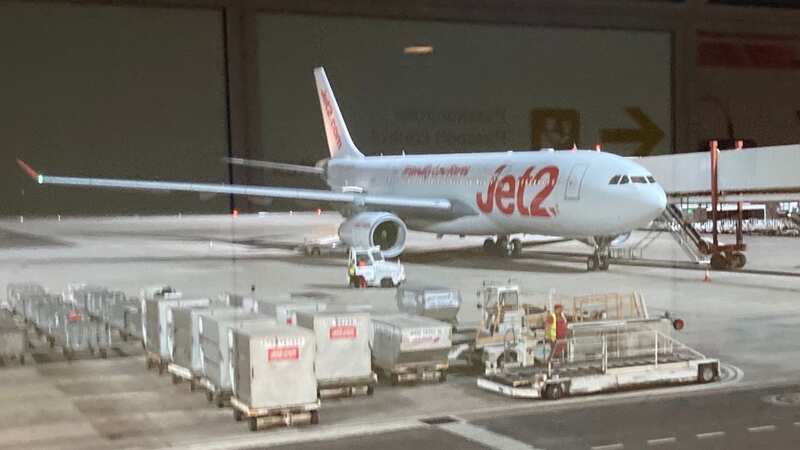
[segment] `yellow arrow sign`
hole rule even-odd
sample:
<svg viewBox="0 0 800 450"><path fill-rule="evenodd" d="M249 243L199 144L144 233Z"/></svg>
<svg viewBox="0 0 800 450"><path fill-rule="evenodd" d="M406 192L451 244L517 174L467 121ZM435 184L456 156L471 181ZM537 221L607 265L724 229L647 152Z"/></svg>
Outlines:
<svg viewBox="0 0 800 450"><path fill-rule="evenodd" d="M664 135L663 131L638 107L627 107L626 111L633 119L639 127L638 129L604 129L600 131L600 139L603 144L610 143L640 143L635 152L635 156L646 156L650 154L655 146L663 139Z"/></svg>

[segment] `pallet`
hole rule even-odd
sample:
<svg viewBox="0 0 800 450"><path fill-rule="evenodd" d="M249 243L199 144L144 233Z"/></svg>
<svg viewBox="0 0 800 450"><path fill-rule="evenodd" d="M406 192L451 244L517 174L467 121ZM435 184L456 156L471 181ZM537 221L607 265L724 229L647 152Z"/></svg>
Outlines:
<svg viewBox="0 0 800 450"><path fill-rule="evenodd" d="M226 406L230 406L231 404L232 391L229 389L221 389L213 384L213 382L207 378L203 377L199 377L197 380L197 385L206 391L206 398L209 403L214 403L218 408L222 408Z"/></svg>
<svg viewBox="0 0 800 450"><path fill-rule="evenodd" d="M352 378L345 379L325 380L318 381L318 397L321 399L351 397L361 395L371 396L374 392L374 388L378 380L377 374L371 373L369 376Z"/></svg>
<svg viewBox="0 0 800 450"><path fill-rule="evenodd" d="M160 354L151 352L146 352L145 357L145 363L147 370L154 369L154 368L158 370L159 376L166 372L169 361L161 358Z"/></svg>
<svg viewBox="0 0 800 450"><path fill-rule="evenodd" d="M234 396L229 399L233 410L234 421L241 421L248 418L250 431L257 431L271 427L282 426L289 427L298 424L308 424L315 425L319 423L319 411L320 403L319 399L312 403L282 407L270 408L251 408Z"/></svg>
<svg viewBox="0 0 800 450"><path fill-rule="evenodd" d="M389 379L392 385L421 382L445 382L447 378L447 370L449 367L449 363L438 363L427 365L410 365L406 366L400 365L393 367L390 371L379 367L382 376Z"/></svg>

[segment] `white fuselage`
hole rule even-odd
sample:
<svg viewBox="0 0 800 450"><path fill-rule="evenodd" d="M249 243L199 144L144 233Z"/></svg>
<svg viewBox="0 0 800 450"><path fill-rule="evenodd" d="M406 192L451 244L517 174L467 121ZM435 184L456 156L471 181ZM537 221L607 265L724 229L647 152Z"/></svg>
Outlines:
<svg viewBox="0 0 800 450"><path fill-rule="evenodd" d="M454 219L443 218L418 212L401 216L410 229L441 234L476 235L506 235L520 233L555 235L573 238L618 235L648 224L664 210L667 200L663 190L656 182L642 181L651 174L638 164L613 154L593 151L543 151L458 154L414 155L330 159L327 169L327 181L333 191L349 188L361 189L368 194L405 196L419 198L447 198L457 207L469 209L470 214ZM622 184L609 184L615 175L634 177L639 181Z"/></svg>

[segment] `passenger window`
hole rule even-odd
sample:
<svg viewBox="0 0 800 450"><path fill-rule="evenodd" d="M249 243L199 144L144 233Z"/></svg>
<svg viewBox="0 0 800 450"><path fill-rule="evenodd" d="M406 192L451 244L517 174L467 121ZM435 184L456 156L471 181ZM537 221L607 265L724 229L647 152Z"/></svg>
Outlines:
<svg viewBox="0 0 800 450"><path fill-rule="evenodd" d="M629 179L627 175L621 177L619 184L627 184L629 183Z"/></svg>
<svg viewBox="0 0 800 450"><path fill-rule="evenodd" d="M620 175L616 175L612 177L609 183L611 185L615 185L619 183L621 177Z"/></svg>
<svg viewBox="0 0 800 450"><path fill-rule="evenodd" d="M648 176L647 179L649 182L650 183L654 183L652 184L656 183L656 181L653 176Z"/></svg>

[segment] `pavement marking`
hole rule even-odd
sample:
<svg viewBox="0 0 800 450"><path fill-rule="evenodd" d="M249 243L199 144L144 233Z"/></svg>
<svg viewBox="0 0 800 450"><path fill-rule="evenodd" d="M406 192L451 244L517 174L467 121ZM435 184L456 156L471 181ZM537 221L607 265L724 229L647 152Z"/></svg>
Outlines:
<svg viewBox="0 0 800 450"><path fill-rule="evenodd" d="M696 435L697 438L702 440L703 439L708 439L720 437L725 436L725 432L723 431L717 431L715 432L701 433Z"/></svg>
<svg viewBox="0 0 800 450"><path fill-rule="evenodd" d="M614 450L623 449L624 445L621 443L617 443L613 444L596 446L591 447L591 450Z"/></svg>
<svg viewBox="0 0 800 450"><path fill-rule="evenodd" d="M748 431L752 433L767 432L771 432L776 430L776 426L774 425L764 425L766 426L751 427L747 429Z"/></svg>
<svg viewBox="0 0 800 450"><path fill-rule="evenodd" d="M504 435L492 432L487 429L464 422L453 422L435 426L438 428L488 447L499 450L542 450Z"/></svg>
<svg viewBox="0 0 800 450"><path fill-rule="evenodd" d="M794 422L794 426L796 427L800 427L800 422Z"/></svg>
<svg viewBox="0 0 800 450"><path fill-rule="evenodd" d="M664 445L665 444L675 443L678 440L674 437L668 437L664 438L654 439L647 440L647 445L650 446Z"/></svg>

